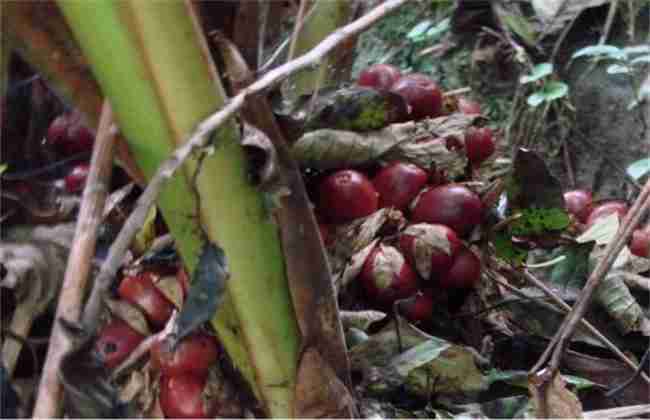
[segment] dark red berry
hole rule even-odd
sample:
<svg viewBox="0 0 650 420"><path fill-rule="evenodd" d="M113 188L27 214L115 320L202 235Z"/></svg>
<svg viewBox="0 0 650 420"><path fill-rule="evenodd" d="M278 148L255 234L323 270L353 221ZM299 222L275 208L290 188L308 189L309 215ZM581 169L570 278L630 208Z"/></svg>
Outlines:
<svg viewBox="0 0 650 420"><path fill-rule="evenodd" d="M581 223L585 223L591 212L593 201L591 192L587 190L578 189L565 192L563 196L567 212L576 217Z"/></svg>
<svg viewBox="0 0 650 420"><path fill-rule="evenodd" d="M633 233L629 248L630 248L631 253L637 256L646 258L650 258L650 230L646 229L636 229Z"/></svg>
<svg viewBox="0 0 650 420"><path fill-rule="evenodd" d="M625 202L616 200L611 201L603 202L593 206L593 210L590 212L586 222L587 226L592 226L598 219L609 215L615 213L618 215L619 221L625 216L628 210L628 206Z"/></svg>
<svg viewBox="0 0 650 420"><path fill-rule="evenodd" d="M123 362L140 343L145 337L134 329L130 327L127 323L119 319L114 319L103 328L95 342L95 350L108 368L113 369Z"/></svg>
<svg viewBox="0 0 650 420"><path fill-rule="evenodd" d="M67 155L71 155L84 152L91 152L94 141L94 135L92 131L83 124L81 112L77 111L73 111L59 116L51 123L47 133L48 142Z"/></svg>
<svg viewBox="0 0 650 420"><path fill-rule="evenodd" d="M217 407L214 398L209 398L205 391L207 381L205 376L197 376L189 374L183 374L169 377L163 375L161 379L159 399L161 408L166 418L212 418L216 415Z"/></svg>
<svg viewBox="0 0 650 420"><path fill-rule="evenodd" d="M459 112L468 115L477 114L481 114L481 107L479 103L463 96L459 96L458 99L457 104Z"/></svg>
<svg viewBox="0 0 650 420"><path fill-rule="evenodd" d="M151 361L153 366L167 376L174 376L186 373L190 373L198 376L207 374L208 368L216 362L219 356L219 350L215 338L209 335L202 333L195 333L183 339L176 347L173 352L168 341L158 341L151 347Z"/></svg>
<svg viewBox="0 0 650 420"><path fill-rule="evenodd" d="M411 163L400 162L396 162L380 170L373 179L373 184L379 196L379 207L394 207L403 211L407 209L410 203L417 195L426 184L428 179L428 173L423 169Z"/></svg>
<svg viewBox="0 0 650 420"><path fill-rule="evenodd" d="M400 311L406 318L412 322L425 322L430 321L432 316L434 303L433 298L427 294L420 293L401 301L398 303Z"/></svg>
<svg viewBox="0 0 650 420"><path fill-rule="evenodd" d="M477 195L462 185L454 184L447 184L430 189L425 191L415 200L412 211L412 222L417 223L425 223L440 224L448 226L462 236L469 234L474 227L482 222L482 203Z"/></svg>
<svg viewBox="0 0 650 420"><path fill-rule="evenodd" d="M319 211L327 220L336 223L342 223L370 215L378 209L378 195L374 187L370 181L366 176L357 171L351 170L340 170L326 177L321 183L319 189Z"/></svg>
<svg viewBox="0 0 650 420"><path fill-rule="evenodd" d="M437 278L446 274L451 267L455 256L463 245L454 231L445 225L422 223L408 226L401 234L399 240L400 248L411 265L416 268L421 277L426 280L433 278Z"/></svg>
<svg viewBox="0 0 650 420"><path fill-rule="evenodd" d="M76 193L82 191L84 187L90 171L90 167L87 163L82 163L77 165L65 176L64 181L65 188L68 193Z"/></svg>
<svg viewBox="0 0 650 420"><path fill-rule="evenodd" d="M381 304L392 304L395 300L405 298L413 294L417 291L417 276L404 257L396 248L391 246L380 244L372 250L364 263L360 276L360 279L368 296Z"/></svg>
<svg viewBox="0 0 650 420"><path fill-rule="evenodd" d="M118 293L121 298L137 306L144 312L151 323L157 327L163 327L169 319L175 307L173 303L167 299L164 295L155 285L153 279L154 274L149 272L144 272L137 275L127 276L122 280L118 289Z"/></svg>
<svg viewBox="0 0 650 420"><path fill-rule="evenodd" d="M411 108L411 117L415 120L423 119L428 117L432 118L442 115L442 106L443 100L442 93L438 86L430 79L427 76L419 74L411 74L401 78L392 86L391 90L404 98Z"/></svg>
<svg viewBox="0 0 650 420"><path fill-rule="evenodd" d="M376 64L367 68L360 73L357 85L370 87L378 89L388 90L401 76L400 70L394 66L386 64Z"/></svg>
<svg viewBox="0 0 650 420"><path fill-rule="evenodd" d="M452 265L446 276L440 277L440 286L447 288L455 288L464 289L471 288L480 281L481 271L481 266L480 259L470 250L466 247L462 247L456 256Z"/></svg>
<svg viewBox="0 0 650 420"><path fill-rule="evenodd" d="M491 156L495 150L495 145L493 139L492 130L488 127L477 128L475 127L471 127L467 129L465 136L465 146L468 159L475 167Z"/></svg>

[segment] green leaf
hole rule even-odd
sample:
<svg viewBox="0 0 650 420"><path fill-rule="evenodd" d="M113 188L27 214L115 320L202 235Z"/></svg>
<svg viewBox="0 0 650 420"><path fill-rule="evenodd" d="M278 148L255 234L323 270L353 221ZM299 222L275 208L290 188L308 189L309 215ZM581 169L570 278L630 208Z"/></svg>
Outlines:
<svg viewBox="0 0 650 420"><path fill-rule="evenodd" d="M595 241L597 245L607 245L613 240L619 228L619 219L617 214L610 214L610 215L600 218L588 229L586 231L576 238L576 242L581 243L585 243Z"/></svg>
<svg viewBox="0 0 650 420"><path fill-rule="evenodd" d="M434 39L441 35L450 29L451 25L451 18L445 18L436 25L428 30L425 36L430 39Z"/></svg>
<svg viewBox="0 0 650 420"><path fill-rule="evenodd" d="M570 287L579 288L583 287L589 273L589 257L595 243L593 242L582 244L577 244L568 246L564 254L566 258L555 266L551 272L550 279L551 282L564 287Z"/></svg>
<svg viewBox="0 0 650 420"><path fill-rule="evenodd" d="M529 208L521 210L521 216L510 224L510 230L513 235L518 236L540 235L548 232L559 231L566 228L570 222L569 216L563 209L555 208Z"/></svg>
<svg viewBox="0 0 650 420"><path fill-rule="evenodd" d="M642 64L649 63L650 63L650 55L642 55L644 56L637 57L629 62L633 65L637 64L644 63Z"/></svg>
<svg viewBox="0 0 650 420"><path fill-rule="evenodd" d="M8 168L8 165L6 164L0 164L0 175L4 173Z"/></svg>
<svg viewBox="0 0 650 420"><path fill-rule="evenodd" d="M641 178L650 172L650 158L644 158L633 163L627 167L626 171L629 176L637 180Z"/></svg>
<svg viewBox="0 0 650 420"><path fill-rule="evenodd" d="M136 255L143 255L148 249L156 237L156 232L155 223L157 212L157 208L153 205L148 212L144 223L136 235L132 244L131 248Z"/></svg>
<svg viewBox="0 0 650 420"><path fill-rule="evenodd" d="M493 244L495 247L497 257L514 264L515 265L519 265L526 261L528 253L526 250L517 247L512 241L510 236L505 232L498 232L493 239Z"/></svg>
<svg viewBox="0 0 650 420"><path fill-rule="evenodd" d="M585 47L577 51L572 55L572 60L580 57L603 57L617 60L621 60L626 58L626 54L624 50L612 45L602 44L604 45L594 45Z"/></svg>
<svg viewBox="0 0 650 420"><path fill-rule="evenodd" d="M430 28L433 23L430 19L427 19L420 22L409 31L406 35L407 38L413 40L416 38L420 37Z"/></svg>
<svg viewBox="0 0 650 420"><path fill-rule="evenodd" d="M539 91L534 93L529 96L527 100L528 105L532 107L536 107L545 101L545 96L543 95L543 91Z"/></svg>
<svg viewBox="0 0 650 420"><path fill-rule="evenodd" d="M532 70L531 74L523 76L519 79L521 84L525 84L533 82L541 79L553 73L553 64L545 62L547 63L541 63L536 65Z"/></svg>
<svg viewBox="0 0 650 420"><path fill-rule="evenodd" d="M506 12L501 14L501 18L509 29L520 37L529 45L534 45L536 38L535 31L531 24L525 17L515 13L510 13Z"/></svg>
<svg viewBox="0 0 650 420"><path fill-rule="evenodd" d="M623 48L623 50L626 54L630 55L637 54L645 54L650 53L650 45L639 45L635 46L631 46Z"/></svg>
<svg viewBox="0 0 650 420"><path fill-rule="evenodd" d="M568 85L562 82L556 81L550 81L544 84L542 91L545 101L550 102L554 100L559 99L567 95L568 91Z"/></svg>
<svg viewBox="0 0 650 420"><path fill-rule="evenodd" d="M613 64L613 65L608 66L606 70L608 74L625 74L630 72L630 68L628 66L624 65L617 64Z"/></svg>
<svg viewBox="0 0 650 420"><path fill-rule="evenodd" d="M644 313L644 311L630 291L621 276L616 276L608 275L599 285L595 293L595 299L614 320L617 328L621 333L626 334L633 332L640 332L646 334L650 334L650 321Z"/></svg>

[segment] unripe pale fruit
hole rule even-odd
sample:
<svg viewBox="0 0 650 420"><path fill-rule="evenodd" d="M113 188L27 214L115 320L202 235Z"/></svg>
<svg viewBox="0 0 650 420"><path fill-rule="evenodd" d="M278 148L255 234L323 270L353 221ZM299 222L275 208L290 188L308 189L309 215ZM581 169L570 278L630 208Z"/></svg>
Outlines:
<svg viewBox="0 0 650 420"><path fill-rule="evenodd" d="M181 341L172 352L168 342L164 341L158 341L151 347L151 359L152 365L164 375L169 376L174 376L186 373L192 374L197 376L206 375L210 366L216 362L219 356L219 350L215 338L209 335L202 333L194 333Z"/></svg>
<svg viewBox="0 0 650 420"><path fill-rule="evenodd" d="M165 297L164 295L155 285L152 278L153 274L148 272L144 272L137 275L126 276L122 280L118 289L118 295L126 301L140 308L154 327L163 327L171 316L174 309L174 304Z"/></svg>
<svg viewBox="0 0 650 420"><path fill-rule="evenodd" d="M336 223L344 223L352 220L370 215L378 209L378 195L374 187L368 178L360 172L353 170L340 170L326 177L321 183L319 189L319 213L329 221Z"/></svg>
<svg viewBox="0 0 650 420"><path fill-rule="evenodd" d="M423 279L427 280L446 275L452 265L455 256L461 248L462 244L455 232L446 225L421 223L408 226L400 235L399 242L400 248L410 264L414 267Z"/></svg>
<svg viewBox="0 0 650 420"><path fill-rule="evenodd" d="M588 227L592 226L596 221L601 218L609 215L615 213L619 216L619 222L626 214L628 210L628 206L625 202L617 200L613 200L611 201L603 202L593 206L593 210L589 214L586 223Z"/></svg>
<svg viewBox="0 0 650 420"><path fill-rule="evenodd" d="M119 319L115 319L102 328L95 342L95 350L104 362L107 368L112 369L120 365L142 341L145 337L137 331L129 326L127 323Z"/></svg>
<svg viewBox="0 0 650 420"><path fill-rule="evenodd" d="M405 298L413 294L417 291L417 276L402 254L394 247L386 245L380 244L372 251L365 261L360 275L360 279L368 296L373 299L382 304L392 304L395 300Z"/></svg>
<svg viewBox="0 0 650 420"><path fill-rule="evenodd" d="M423 169L413 164L404 162L396 162L380 170L373 179L373 184L379 196L379 207L394 207L402 211L406 210L411 202L426 184L428 179L428 173Z"/></svg>
<svg viewBox="0 0 650 420"><path fill-rule="evenodd" d="M417 120L429 117L432 118L442 115L442 110L443 98L442 93L438 86L431 79L424 75L418 74L412 74L401 77L390 89L403 97L411 108L411 118Z"/></svg>
<svg viewBox="0 0 650 420"><path fill-rule="evenodd" d="M187 374L176 375L170 377L164 376L161 378L159 399L161 408L166 418L212 418L216 415L217 407L214 398L209 398L205 393L206 381L206 377Z"/></svg>
<svg viewBox="0 0 650 420"><path fill-rule="evenodd" d="M563 196L567 212L573 215L582 223L586 222L592 210L593 199L590 191L581 189L578 189L565 192Z"/></svg>
<svg viewBox="0 0 650 420"><path fill-rule="evenodd" d="M401 76L401 72L397 67L386 64L376 64L367 68L360 73L358 81L358 85L374 88L380 90L388 90Z"/></svg>
<svg viewBox="0 0 650 420"><path fill-rule="evenodd" d="M481 223L482 217L482 203L477 195L462 185L454 184L447 184L424 191L415 201L413 205L411 221L415 223L426 223L446 225L462 236L469 234L475 226Z"/></svg>
<svg viewBox="0 0 650 420"><path fill-rule="evenodd" d="M466 132L465 137L465 145L467 157L472 165L477 166L491 156L495 152L495 147L492 130L488 127L477 128L475 127L469 127Z"/></svg>
<svg viewBox="0 0 650 420"><path fill-rule="evenodd" d="M480 260L471 250L464 246L457 254L451 267L447 274L440 278L440 287L451 288L466 289L472 287L480 281L481 271L481 265Z"/></svg>

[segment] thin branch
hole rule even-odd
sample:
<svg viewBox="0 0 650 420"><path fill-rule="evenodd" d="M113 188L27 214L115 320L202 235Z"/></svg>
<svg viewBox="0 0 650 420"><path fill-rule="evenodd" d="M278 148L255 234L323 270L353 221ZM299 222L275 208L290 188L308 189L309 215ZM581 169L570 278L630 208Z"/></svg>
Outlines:
<svg viewBox="0 0 650 420"><path fill-rule="evenodd" d="M57 307L56 319L64 318L69 321L77 321L81 313L81 307L96 245L98 227L101 222L111 176L115 135L114 131L110 129L112 122L112 112L108 102L104 101L91 161L91 166L84 191L78 220ZM51 418L60 416L63 390L58 378L62 356L70 349L70 343L59 322L54 322L47 354L40 382L33 416L37 418Z"/></svg>
<svg viewBox="0 0 650 420"><path fill-rule="evenodd" d="M210 141L210 134L243 108L247 99L261 93L274 86L301 70L317 66L323 58L343 42L365 30L378 21L408 2L405 0L388 0L353 22L335 31L307 53L274 69L227 102L223 108L200 123L195 131L184 144L175 150L170 158L162 163L137 202L136 206L113 243L97 277L83 317L84 326L91 328L97 324L102 309L102 299L108 290L136 233L144 223L150 207L152 206L166 182L191 154L195 150L206 146Z"/></svg>
<svg viewBox="0 0 650 420"><path fill-rule="evenodd" d="M307 1L308 0L301 0L296 19L293 32L291 38L291 42L289 47L288 60L292 60L294 57L298 38L301 31L304 23Z"/></svg>

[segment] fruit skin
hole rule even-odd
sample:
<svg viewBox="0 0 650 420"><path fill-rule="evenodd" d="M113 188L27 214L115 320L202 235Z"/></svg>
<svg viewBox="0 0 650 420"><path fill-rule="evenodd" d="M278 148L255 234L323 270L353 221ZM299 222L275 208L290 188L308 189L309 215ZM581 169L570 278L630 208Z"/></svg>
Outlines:
<svg viewBox="0 0 650 420"><path fill-rule="evenodd" d="M455 232L447 226L438 224L432 224L422 223L409 226L400 234L399 241L400 248L409 262L425 280L446 275L452 265L454 258L463 245Z"/></svg>
<svg viewBox="0 0 650 420"><path fill-rule="evenodd" d="M219 356L219 349L215 340L213 337L204 333L195 333L183 339L172 352L168 342L159 340L154 343L150 351L152 365L166 376L175 376L187 373L197 376L207 375L209 367L217 361Z"/></svg>
<svg viewBox="0 0 650 420"><path fill-rule="evenodd" d="M472 287L480 281L481 269L481 264L480 260L471 250L464 246L457 254L451 267L446 275L440 278L440 286L447 288L467 289Z"/></svg>
<svg viewBox="0 0 650 420"><path fill-rule="evenodd" d="M461 95L458 99L457 104L459 112L468 115L481 114L481 107L479 103Z"/></svg>
<svg viewBox="0 0 650 420"><path fill-rule="evenodd" d="M577 218L581 223L585 223L592 210L593 202L592 194L589 190L577 189L568 191L563 194L566 210Z"/></svg>
<svg viewBox="0 0 650 420"><path fill-rule="evenodd" d="M322 215L329 221L336 223L344 223L352 220L370 215L378 209L378 195L374 187L368 178L360 172L353 170L340 170L329 175L322 181L319 187L319 209Z"/></svg>
<svg viewBox="0 0 650 420"><path fill-rule="evenodd" d="M625 216L628 210L628 206L625 202L618 200L613 200L611 201L603 202L598 204L594 206L587 219L586 223L588 227L592 226L595 222L598 219L613 213L617 213L619 217L619 221Z"/></svg>
<svg viewBox="0 0 650 420"><path fill-rule="evenodd" d="M76 165L64 179L65 190L69 193L76 193L83 190L90 170L90 166L86 163Z"/></svg>
<svg viewBox="0 0 650 420"><path fill-rule="evenodd" d="M380 170L373 179L372 182L379 196L379 208L391 207L391 206L403 211L407 209L410 203L417 195L426 184L428 180L428 173L423 169L413 164L404 162L396 162Z"/></svg>
<svg viewBox="0 0 650 420"><path fill-rule="evenodd" d="M403 255L394 247L386 245L380 244L372 250L363 265L360 275L360 279L368 296L379 303L388 305L393 303L395 300L405 298L413 294L417 291L417 276L415 272L407 262Z"/></svg>
<svg viewBox="0 0 650 420"><path fill-rule="evenodd" d="M495 147L492 130L488 127L477 128L475 127L469 127L465 134L465 148L468 159L472 165L477 166L491 156L495 152Z"/></svg>
<svg viewBox="0 0 650 420"><path fill-rule="evenodd" d="M214 398L204 398L204 389L206 385L206 377L199 377L189 374L182 374L173 377L162 376L160 383L160 393L159 395L160 405L166 418L213 418L217 412L217 407Z"/></svg>
<svg viewBox="0 0 650 420"><path fill-rule="evenodd" d="M386 64L376 64L368 67L360 73L357 83L360 86L365 86L381 90L388 90L401 76L401 72L398 67Z"/></svg>
<svg viewBox="0 0 650 420"><path fill-rule="evenodd" d="M140 343L146 337L137 331L129 326L127 323L119 319L114 319L101 330L98 337L95 342L95 350L103 359L107 368L112 369L116 367L125 360L128 356Z"/></svg>
<svg viewBox="0 0 650 420"><path fill-rule="evenodd" d="M148 272L144 272L137 275L126 276L122 280L118 289L118 295L123 299L137 306L144 312L151 324L157 327L163 327L171 316L174 309L174 304L165 297L156 287L153 281L153 274Z"/></svg>
<svg viewBox="0 0 650 420"><path fill-rule="evenodd" d="M64 113L53 120L49 127L46 135L48 142L66 155L72 155L84 152L91 152L94 141L94 133L82 123L82 116L80 112L76 110L70 113Z"/></svg>
<svg viewBox="0 0 650 420"><path fill-rule="evenodd" d="M469 234L473 228L481 222L482 218L482 205L481 201L477 195L462 185L454 184L447 184L424 191L415 201L413 205L411 221L415 223L425 223L440 224L448 226L461 236Z"/></svg>
<svg viewBox="0 0 650 420"><path fill-rule="evenodd" d="M434 304L433 298L428 294L419 293L405 300L403 300L398 303L400 311L406 318L412 322L426 322L431 320Z"/></svg>
<svg viewBox="0 0 650 420"><path fill-rule="evenodd" d="M419 74L411 74L402 77L392 86L391 90L396 93L402 96L411 107L411 117L415 120L426 118L433 118L442 115L443 97L438 85L425 75Z"/></svg>
<svg viewBox="0 0 650 420"><path fill-rule="evenodd" d="M631 241L630 242L630 249L631 253L637 256L646 258L650 258L650 229L646 228L645 229L637 229L633 232Z"/></svg>

